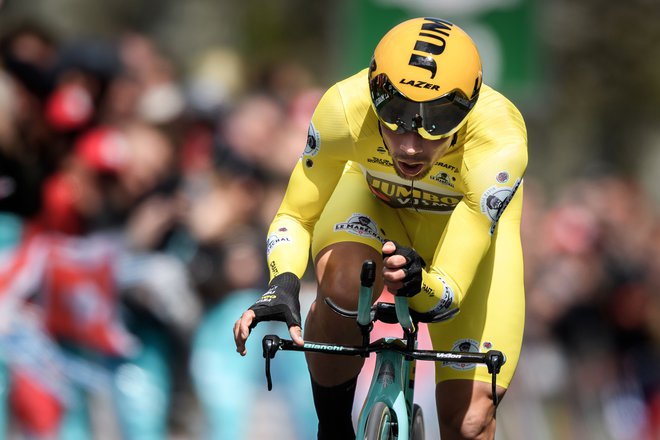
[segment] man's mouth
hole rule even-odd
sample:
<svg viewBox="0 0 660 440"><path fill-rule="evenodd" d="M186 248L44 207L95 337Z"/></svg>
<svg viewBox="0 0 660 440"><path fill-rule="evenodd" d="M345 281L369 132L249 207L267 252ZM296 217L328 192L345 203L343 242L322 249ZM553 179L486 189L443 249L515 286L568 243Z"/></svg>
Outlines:
<svg viewBox="0 0 660 440"><path fill-rule="evenodd" d="M422 172L424 168L424 163L409 163L397 160L396 162L399 169L403 174L411 178L416 176Z"/></svg>

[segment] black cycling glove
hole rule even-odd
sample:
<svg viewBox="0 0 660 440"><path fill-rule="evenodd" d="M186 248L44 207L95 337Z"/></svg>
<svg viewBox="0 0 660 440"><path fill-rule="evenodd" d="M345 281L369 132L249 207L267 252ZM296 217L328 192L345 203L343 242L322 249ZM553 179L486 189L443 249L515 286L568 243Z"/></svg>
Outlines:
<svg viewBox="0 0 660 440"><path fill-rule="evenodd" d="M402 246L395 242L393 242L395 246L395 250L391 253L383 255L384 259L393 255L400 255L406 258L406 263L403 267L405 277L403 280L403 287L393 293L398 296L402 296L411 297L420 292L422 284L422 271L426 264L422 257L413 249L408 247Z"/></svg>
<svg viewBox="0 0 660 440"><path fill-rule="evenodd" d="M274 277L269 284L269 289L249 309L254 311L256 316L251 324L250 328L254 328L259 322L272 320L286 322L289 327L294 326L301 326L299 294L300 288L300 280L296 275L290 272L287 272Z"/></svg>

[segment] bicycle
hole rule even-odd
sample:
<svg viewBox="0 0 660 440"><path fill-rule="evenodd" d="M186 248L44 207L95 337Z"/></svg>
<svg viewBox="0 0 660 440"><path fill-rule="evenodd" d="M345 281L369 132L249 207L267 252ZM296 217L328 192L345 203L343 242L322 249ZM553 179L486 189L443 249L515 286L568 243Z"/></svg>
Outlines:
<svg viewBox="0 0 660 440"><path fill-rule="evenodd" d="M326 303L335 312L342 316L356 319L362 335L362 345L353 346L306 341L303 346L296 345L293 341L273 335L266 335L262 340L262 344L268 391L272 390L272 380L270 370L270 362L279 350L313 352L328 354L367 357L372 353L376 353L374 373L357 424L357 439L374 440L396 439L401 440L425 440L424 418L421 407L414 402L415 364L416 360L485 364L492 377L493 404L497 406L496 378L506 358L500 351L490 350L485 353L422 350L417 348L418 324L439 322L449 319L459 312L457 308L440 313L421 313L408 308L408 298L395 296L395 303L379 302L371 305L376 264L368 259L362 266L357 312L343 309L326 297ZM404 337L384 337L370 343L370 335L375 321L391 324L400 323Z"/></svg>

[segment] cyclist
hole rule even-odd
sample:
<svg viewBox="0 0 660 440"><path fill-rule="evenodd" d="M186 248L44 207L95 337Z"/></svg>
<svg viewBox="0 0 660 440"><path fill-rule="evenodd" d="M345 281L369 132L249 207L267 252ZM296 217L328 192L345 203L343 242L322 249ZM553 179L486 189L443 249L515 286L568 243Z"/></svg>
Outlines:
<svg viewBox="0 0 660 440"><path fill-rule="evenodd" d="M328 296L342 307L356 309L360 265L366 258L378 261L383 275L373 290L378 293L383 284L392 294L409 296L415 310L442 312L457 306L461 312L451 321L429 325L429 331L435 350L480 351L492 348L503 351L508 358L498 379L500 399L513 377L522 341L524 313L523 267L520 239L522 180L527 165L527 142L525 124L515 105L483 82L479 52L470 37L455 24L436 18L413 18L394 27L379 41L369 67L329 88L316 108L309 129L306 147L292 174L284 200L269 229L267 253L271 279L268 291L235 322L234 335L238 353L244 354L250 328L262 320L286 320L293 341L303 345L298 297L299 279L305 271L310 247L318 283L316 302L311 307L305 325L305 339L359 345L361 336L354 322L334 314L323 301ZM495 412L489 374L484 366L457 364L436 365L437 407L442 439L494 438ZM307 359L319 422L318 439L354 439L351 413L357 377L363 364L361 359L308 354Z"/></svg>

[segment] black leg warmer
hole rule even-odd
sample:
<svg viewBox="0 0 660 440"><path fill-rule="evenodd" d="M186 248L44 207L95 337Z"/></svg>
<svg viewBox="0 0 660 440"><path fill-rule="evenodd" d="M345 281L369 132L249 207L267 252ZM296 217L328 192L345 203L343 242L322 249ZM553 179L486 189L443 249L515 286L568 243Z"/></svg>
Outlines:
<svg viewBox="0 0 660 440"><path fill-rule="evenodd" d="M312 379L312 387L314 402L319 421L318 434L318 440L355 440L355 434L352 421L352 409L357 381L356 377L344 383L331 387L324 387L318 384Z"/></svg>

